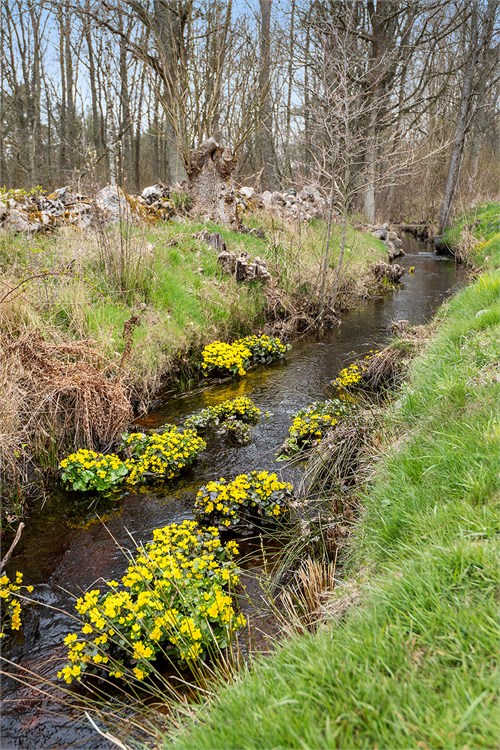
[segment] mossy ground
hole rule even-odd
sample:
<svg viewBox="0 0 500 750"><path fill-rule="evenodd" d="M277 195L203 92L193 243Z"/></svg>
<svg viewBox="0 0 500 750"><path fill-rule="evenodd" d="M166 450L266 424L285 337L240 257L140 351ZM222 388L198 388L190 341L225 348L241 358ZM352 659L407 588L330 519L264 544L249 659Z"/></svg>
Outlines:
<svg viewBox="0 0 500 750"><path fill-rule="evenodd" d="M500 381L500 270L489 270L442 308L437 317L437 331L415 363L399 397L388 412L383 435L383 455L362 499L364 511L351 543L344 576L360 591L361 605L350 609L342 620L326 621L315 635L297 637L283 643L272 657L259 660L229 686L222 688L210 707L203 707L189 727L164 746L193 750L285 748L307 750L331 748L495 748L500 734L500 717L496 703L498 692L499 479L498 468ZM343 598L344 587L339 585L337 597Z"/></svg>

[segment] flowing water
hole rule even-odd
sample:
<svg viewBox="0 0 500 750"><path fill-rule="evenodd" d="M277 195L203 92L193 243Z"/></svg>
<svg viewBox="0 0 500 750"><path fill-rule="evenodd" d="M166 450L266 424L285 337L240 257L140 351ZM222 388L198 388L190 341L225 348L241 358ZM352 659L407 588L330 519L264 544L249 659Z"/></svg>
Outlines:
<svg viewBox="0 0 500 750"><path fill-rule="evenodd" d="M285 361L269 367L256 368L243 379L172 397L140 423L144 426L156 428L167 422L180 423L184 417L207 406L238 395L249 395L263 411L272 413L255 427L251 444L235 448L214 440L191 472L173 487L130 493L118 499L95 502L62 493L54 496L29 518L21 540L8 567L8 571L23 570L25 583L35 583L37 600L49 606L33 606L26 612L24 629L14 642L4 648L3 656L39 676L22 671L26 686L7 678L3 679L3 722L0 749L51 750L66 748L107 749L113 746L93 730L88 721L69 709L54 703L50 687L47 695L39 694L38 689L46 690L42 679L52 680L64 662L64 647L56 646L71 629L71 618L59 609L71 610L71 594L77 594L100 578L119 578L127 564L118 544L129 550L151 537L154 528L190 517L195 492L205 481L223 476L228 477L255 469L276 470L289 479L291 470L276 462L275 452L285 439L292 414L312 401L324 398L326 387L342 367L388 339L392 320L404 319L416 325L428 321L442 301L464 282L465 272L450 259L438 258L421 242L407 236L404 244L406 256L398 261L407 268L415 266L415 273L405 275L398 289L388 296L362 302L345 316L340 326L321 338L312 337L295 342Z"/></svg>

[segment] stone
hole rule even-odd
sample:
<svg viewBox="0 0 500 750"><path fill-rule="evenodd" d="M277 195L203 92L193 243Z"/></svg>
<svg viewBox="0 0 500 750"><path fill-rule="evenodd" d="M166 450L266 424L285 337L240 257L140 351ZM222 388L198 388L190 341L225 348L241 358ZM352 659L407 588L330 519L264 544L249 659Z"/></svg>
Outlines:
<svg viewBox="0 0 500 750"><path fill-rule="evenodd" d="M264 207L265 208L269 209L271 207L272 203L272 196L273 194L269 191L264 191L261 195L261 200Z"/></svg>
<svg viewBox="0 0 500 750"><path fill-rule="evenodd" d="M170 198L170 189L161 183L156 184L151 186L146 187L142 192L141 196L144 201L149 205L164 198Z"/></svg>
<svg viewBox="0 0 500 750"><path fill-rule="evenodd" d="M37 231L42 227L42 223L40 222L29 221L28 216L25 212L13 208L8 212L3 225L5 229L15 232L25 232L32 233Z"/></svg>
<svg viewBox="0 0 500 750"><path fill-rule="evenodd" d="M7 204L2 201L0 201L0 221L4 220L8 214L8 209Z"/></svg>
<svg viewBox="0 0 500 750"><path fill-rule="evenodd" d="M387 239L390 241L394 242L399 239L398 235L396 232L392 231L388 231L387 235Z"/></svg>
<svg viewBox="0 0 500 750"><path fill-rule="evenodd" d="M244 186L240 188L239 192L242 197L248 200L250 200L254 197L255 191L256 190L252 187L248 186Z"/></svg>
<svg viewBox="0 0 500 750"><path fill-rule="evenodd" d="M384 278L393 283L399 282L406 270L398 264L389 264L382 262L372 265L372 270L377 280L381 282Z"/></svg>
<svg viewBox="0 0 500 750"><path fill-rule="evenodd" d="M132 217L132 213L124 192L118 186L108 185L99 191L95 197L95 205L102 213L104 217L108 222L113 223L123 221L130 221Z"/></svg>
<svg viewBox="0 0 500 750"><path fill-rule="evenodd" d="M285 198L283 196L279 191L274 191L271 196L271 204L283 206L286 204Z"/></svg>

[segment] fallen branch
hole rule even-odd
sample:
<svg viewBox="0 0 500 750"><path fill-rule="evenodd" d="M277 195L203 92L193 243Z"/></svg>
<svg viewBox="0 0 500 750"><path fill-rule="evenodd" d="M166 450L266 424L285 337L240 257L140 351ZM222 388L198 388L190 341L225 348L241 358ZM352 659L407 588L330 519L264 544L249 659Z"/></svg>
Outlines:
<svg viewBox="0 0 500 750"><path fill-rule="evenodd" d="M3 558L0 563L0 573L2 572L10 558L16 546L20 539L23 530L25 526L24 522L21 522L18 528L14 539L9 549Z"/></svg>

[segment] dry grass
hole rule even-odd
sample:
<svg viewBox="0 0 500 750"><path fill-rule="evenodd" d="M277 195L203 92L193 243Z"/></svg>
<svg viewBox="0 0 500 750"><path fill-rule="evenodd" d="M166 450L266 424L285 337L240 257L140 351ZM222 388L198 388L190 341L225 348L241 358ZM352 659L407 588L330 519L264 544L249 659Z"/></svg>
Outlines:
<svg viewBox="0 0 500 750"><path fill-rule="evenodd" d="M133 417L127 389L118 370L113 374L108 372L99 354L88 342L47 342L38 330L26 330L17 337L7 334L0 336L1 369L0 394L2 409L2 416L0 436L0 485L3 497L20 497L22 487L29 484L36 466L40 468L53 467L60 453L81 447L105 450L113 443Z"/></svg>

